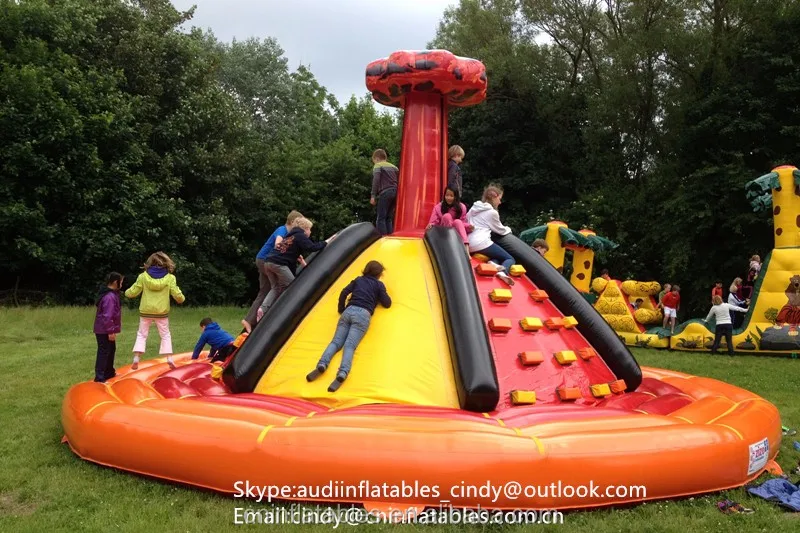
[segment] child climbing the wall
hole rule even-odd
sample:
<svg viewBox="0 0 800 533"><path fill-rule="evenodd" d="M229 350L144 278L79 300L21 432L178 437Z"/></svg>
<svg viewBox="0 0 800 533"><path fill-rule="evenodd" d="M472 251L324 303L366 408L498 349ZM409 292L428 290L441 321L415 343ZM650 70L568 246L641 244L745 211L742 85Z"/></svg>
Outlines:
<svg viewBox="0 0 800 533"><path fill-rule="evenodd" d="M136 282L124 293L127 298L135 298L141 294L139 327L133 350L134 356L132 370L137 370L141 356L146 352L146 343L151 324L155 321L161 340L159 355L166 355L170 368L176 368L171 356L173 352L169 326L170 296L180 305L186 300L178 285L174 275L175 265L168 255L160 251L151 255L144 264L145 271L138 276Z"/></svg>
<svg viewBox="0 0 800 533"><path fill-rule="evenodd" d="M458 145L454 145L449 148L448 153L447 187L456 192L459 198L463 195L463 176L460 166L465 156L464 150Z"/></svg>
<svg viewBox="0 0 800 533"><path fill-rule="evenodd" d="M501 223L499 214L497 209L502 201L503 191L500 186L491 184L485 188L481 200L475 202L467 214L468 223L475 229L469 234L469 253L480 253L501 264L498 268L497 276L510 285L514 285L514 280L509 276L511 266L515 264L514 258L501 247L492 241L491 236L493 232L503 236L512 232L511 228L505 226Z"/></svg>
<svg viewBox="0 0 800 533"><path fill-rule="evenodd" d="M544 256L549 250L549 246L544 239L539 238L533 241L531 247L541 255Z"/></svg>
<svg viewBox="0 0 800 533"><path fill-rule="evenodd" d="M293 228L280 243L276 243L275 247L268 255L265 260L265 271L269 279L271 289L257 313L257 321L261 319L295 278L296 267L301 254L308 254L322 250L332 238L324 241L316 242L311 241L310 236L313 223L307 219L302 217L295 220Z"/></svg>
<svg viewBox="0 0 800 533"><path fill-rule="evenodd" d="M641 298L637 298L633 304L632 305L633 310L635 311L639 309L640 309L644 302L645 301Z"/></svg>
<svg viewBox="0 0 800 533"><path fill-rule="evenodd" d="M329 393L337 391L350 373L355 351L368 329L375 309L379 303L386 308L391 307L392 301L383 282L379 281L384 271L384 267L379 261L368 261L361 275L356 278L341 291L338 304L338 310L341 315L333 339L324 352L316 367L306 378L308 382L313 381L326 371L334 355L343 347L343 355L336 377L328 388Z"/></svg>
<svg viewBox="0 0 800 533"><path fill-rule="evenodd" d="M448 186L445 191L442 202L435 205L428 223L427 230L433 226L453 227L458 233L464 244L468 255L469 253L469 240L467 234L472 231L472 227L467 220L467 210L465 205L461 203L458 193L452 188Z"/></svg>
<svg viewBox="0 0 800 533"><path fill-rule="evenodd" d="M280 243L293 227L295 221L304 216L299 212L293 209L287 216L285 225L282 225L275 229L260 250L256 257L256 264L259 274L259 291L246 316L241 322L244 329L249 333L256 322L258 310L271 289L269 279L267 276L265 268L265 259L274 248L276 243Z"/></svg>
<svg viewBox="0 0 800 533"><path fill-rule="evenodd" d="M209 344L211 348L208 356L209 360L214 361L224 360L236 349L234 345L234 337L226 331L222 329L212 318L207 317L200 320L201 335L194 349L191 359L196 360L205 345Z"/></svg>
<svg viewBox="0 0 800 533"><path fill-rule="evenodd" d="M674 328L676 320L677 312L680 306L680 296L679 294L680 288L677 284L671 286L671 291L665 294L662 299L662 304L664 312L664 318L663 327L666 328L669 321L671 329L671 334L674 334Z"/></svg>

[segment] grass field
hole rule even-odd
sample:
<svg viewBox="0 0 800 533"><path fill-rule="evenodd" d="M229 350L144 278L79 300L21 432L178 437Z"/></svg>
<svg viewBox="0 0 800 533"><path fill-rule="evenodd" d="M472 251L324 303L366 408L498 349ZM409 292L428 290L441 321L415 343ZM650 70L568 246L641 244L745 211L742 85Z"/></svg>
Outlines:
<svg viewBox="0 0 800 533"><path fill-rule="evenodd" d="M72 384L93 378L95 342L92 332L93 308L57 308L49 309L0 309L0 344L3 348L0 398L0 531L79 531L184 532L260 530L271 531L331 531L331 525L234 526L234 508L243 506L241 500L126 474L79 460L61 441L60 409L62 398ZM340 526L338 530L379 531L422 531L438 533L449 531L563 531L593 533L640 532L799 531L800 518L770 503L749 496L741 489L682 501L651 503L621 509L564 513L563 525L462 526L458 525L380 525ZM800 426L800 403L793 400L800 390L800 360L759 356L726 357L650 350L635 350L640 365L662 367L720 379L755 392L779 406L784 425ZM190 351L200 332L198 322L205 315L211 314L224 328L235 332L244 310L230 308L196 309L173 309L171 327L175 352ZM135 312L125 311L122 334L118 338L117 367L129 363L138 318ZM714 503L725 496L757 510L753 515L722 515ZM784 438L778 460L787 473L797 465L800 454L792 448L792 437ZM156 354L158 337L154 327L148 344L152 354ZM140 453L158 453L155 449Z"/></svg>

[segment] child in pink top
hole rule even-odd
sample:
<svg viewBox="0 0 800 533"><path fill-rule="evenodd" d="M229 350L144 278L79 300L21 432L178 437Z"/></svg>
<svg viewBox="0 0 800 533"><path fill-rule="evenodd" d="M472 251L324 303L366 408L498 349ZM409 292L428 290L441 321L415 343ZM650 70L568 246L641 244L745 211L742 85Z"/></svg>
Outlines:
<svg viewBox="0 0 800 533"><path fill-rule="evenodd" d="M466 206L461 202L456 191L449 187L445 189L443 200L440 204L436 204L431 215L427 229L435 225L439 226L455 228L468 250L469 243L467 235L472 229L466 219L467 211Z"/></svg>

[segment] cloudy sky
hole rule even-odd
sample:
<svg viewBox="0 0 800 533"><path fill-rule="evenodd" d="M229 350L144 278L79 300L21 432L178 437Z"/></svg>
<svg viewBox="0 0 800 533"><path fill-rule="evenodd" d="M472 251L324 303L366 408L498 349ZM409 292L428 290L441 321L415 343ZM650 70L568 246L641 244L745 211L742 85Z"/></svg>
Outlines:
<svg viewBox="0 0 800 533"><path fill-rule="evenodd" d="M197 6L194 18L188 25L211 29L220 41L242 40L252 37L275 37L284 50L292 69L301 64L308 66L319 81L342 102L347 101L354 92L359 97L367 93L364 78L365 67L370 61L384 57L396 50L409 49L423 49L434 36L444 10L459 0L171 0L178 10L187 10L193 5Z"/></svg>

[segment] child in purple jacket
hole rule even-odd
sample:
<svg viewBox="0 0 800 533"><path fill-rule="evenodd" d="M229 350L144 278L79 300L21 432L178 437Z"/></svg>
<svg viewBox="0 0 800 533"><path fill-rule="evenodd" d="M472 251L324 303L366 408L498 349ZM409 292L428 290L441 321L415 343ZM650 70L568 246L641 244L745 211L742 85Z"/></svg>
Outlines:
<svg viewBox="0 0 800 533"><path fill-rule="evenodd" d="M102 383L116 376L114 365L116 346L116 334L121 332L121 312L120 291L124 280L123 276L115 271L108 274L106 286L100 290L96 306L97 310L93 329L96 337L98 347L95 368L95 376L94 381Z"/></svg>

